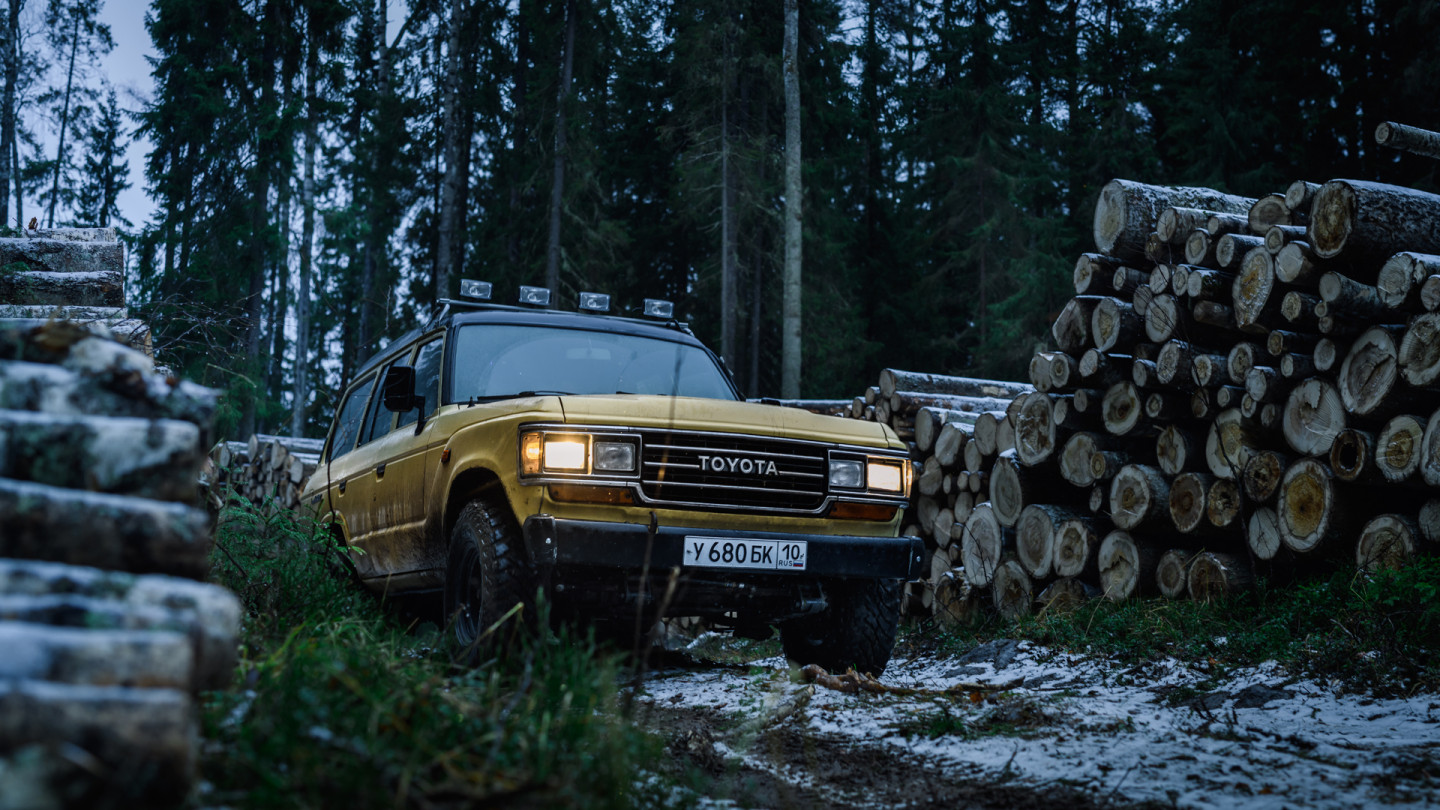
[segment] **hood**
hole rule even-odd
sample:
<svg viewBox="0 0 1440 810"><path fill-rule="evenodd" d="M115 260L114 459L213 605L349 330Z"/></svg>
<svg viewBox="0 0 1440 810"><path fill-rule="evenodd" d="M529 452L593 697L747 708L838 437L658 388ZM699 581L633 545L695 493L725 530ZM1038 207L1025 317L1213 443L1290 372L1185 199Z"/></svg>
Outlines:
<svg viewBox="0 0 1440 810"><path fill-rule="evenodd" d="M871 422L811 413L801 409L755 403L698 398L632 395L587 395L560 397L566 423L580 425L586 424L738 433L904 450L905 446L887 427Z"/></svg>

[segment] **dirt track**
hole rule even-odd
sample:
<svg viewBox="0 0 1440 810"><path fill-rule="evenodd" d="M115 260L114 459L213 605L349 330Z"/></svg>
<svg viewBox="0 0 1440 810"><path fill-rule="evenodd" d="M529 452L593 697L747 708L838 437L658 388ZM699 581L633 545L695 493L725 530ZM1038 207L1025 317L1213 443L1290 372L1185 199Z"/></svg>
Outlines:
<svg viewBox="0 0 1440 810"><path fill-rule="evenodd" d="M1440 802L1440 703L1432 696L1387 701L1337 693L1327 685L1292 678L1272 665L1219 677L1169 659L1128 668L1009 641L991 642L956 658L924 653L898 656L881 681L888 691L847 693L804 682L777 657L736 665L709 664L706 648L725 643L711 637L668 659L636 696L640 718L668 737L672 770L701 775L691 790L724 806L784 808L837 807L958 807L991 808L1148 806L1278 808L1284 807L1433 806ZM1219 686L1199 692L1206 680Z"/></svg>

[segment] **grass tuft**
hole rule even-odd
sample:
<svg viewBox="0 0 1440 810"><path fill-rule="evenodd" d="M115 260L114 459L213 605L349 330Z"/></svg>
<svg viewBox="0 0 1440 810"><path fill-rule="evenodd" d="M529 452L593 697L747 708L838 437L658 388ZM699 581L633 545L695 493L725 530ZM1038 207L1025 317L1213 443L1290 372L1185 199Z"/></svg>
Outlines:
<svg viewBox="0 0 1440 810"><path fill-rule="evenodd" d="M649 803L645 765L659 750L659 743L624 718L617 699L619 660L599 654L590 640L562 631L524 641L515 649L476 668L458 665L441 632L432 626L410 631L348 577L342 554L327 532L289 517L243 504L224 513L217 532L216 579L238 592L247 609L235 689L206 695L203 720L207 743L201 768L210 787L207 803L251 808L312 807L380 808L490 805L512 807L628 807Z"/></svg>

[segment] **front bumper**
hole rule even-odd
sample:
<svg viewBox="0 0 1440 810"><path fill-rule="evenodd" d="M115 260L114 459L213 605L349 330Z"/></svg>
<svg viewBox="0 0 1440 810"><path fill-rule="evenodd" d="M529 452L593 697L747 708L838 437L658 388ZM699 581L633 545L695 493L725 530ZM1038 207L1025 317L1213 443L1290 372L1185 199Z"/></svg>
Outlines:
<svg viewBox="0 0 1440 810"><path fill-rule="evenodd" d="M602 568L657 571L683 566L683 544L689 536L760 540L771 539L807 542L808 558L805 570L766 571L780 576L915 579L921 574L924 545L919 537L875 537L803 534L780 532L715 530L656 526L652 542L651 528L640 524L555 519L548 515L534 515L524 521L523 536L530 559L540 566L570 566ZM716 573L732 569L688 568Z"/></svg>

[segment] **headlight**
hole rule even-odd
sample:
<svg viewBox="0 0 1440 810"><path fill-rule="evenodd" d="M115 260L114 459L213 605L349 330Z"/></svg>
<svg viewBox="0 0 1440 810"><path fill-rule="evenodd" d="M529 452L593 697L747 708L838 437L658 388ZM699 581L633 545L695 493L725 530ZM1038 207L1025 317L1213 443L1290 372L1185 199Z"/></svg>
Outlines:
<svg viewBox="0 0 1440 810"><path fill-rule="evenodd" d="M870 459L867 464L866 475L870 489L888 492L901 493L905 492L904 473L904 461L897 461Z"/></svg>
<svg viewBox="0 0 1440 810"><path fill-rule="evenodd" d="M829 463L829 483L832 488L860 489L865 486L864 476L865 472L864 465L859 460L840 460L832 459Z"/></svg>
<svg viewBox="0 0 1440 810"><path fill-rule="evenodd" d="M633 472L636 468L636 445L631 442L596 441L593 448L594 458L594 467L595 471L620 472Z"/></svg>
<svg viewBox="0 0 1440 810"><path fill-rule="evenodd" d="M587 443L582 439L575 437L547 437L544 442L543 469L550 470L580 472L586 470Z"/></svg>

